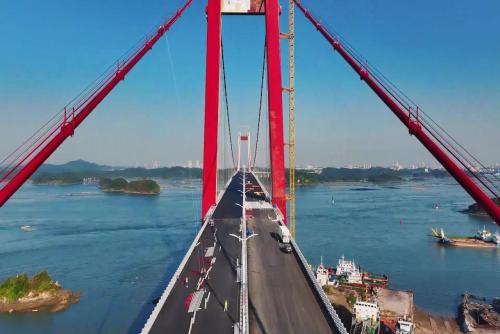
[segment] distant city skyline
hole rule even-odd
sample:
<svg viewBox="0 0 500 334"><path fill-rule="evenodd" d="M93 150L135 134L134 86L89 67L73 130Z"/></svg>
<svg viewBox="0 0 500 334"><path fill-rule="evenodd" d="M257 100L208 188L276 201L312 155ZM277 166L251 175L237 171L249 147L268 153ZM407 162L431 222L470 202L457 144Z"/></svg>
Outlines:
<svg viewBox="0 0 500 334"><path fill-rule="evenodd" d="M444 169L438 162L429 164L422 162L404 164L397 161L393 163L385 165L366 163L351 163L340 165L323 165L305 164L296 166L297 169L306 169L329 168L327 167L336 168L361 169L368 169L378 167L391 168L396 170L403 169L417 169L421 168L440 169ZM148 162L139 162L137 161L133 164L123 164L115 165L97 161L85 160L92 163L96 163L100 165L106 165L112 167L120 167L127 168L131 167L138 168L153 169L165 167L174 167L178 166L188 168L202 168L203 166L202 160L197 160L193 159L188 161L173 163L167 163L163 164L156 160ZM500 162L486 165L485 167L492 168L500 168ZM53 163L56 164L64 164L71 161L64 161L66 162ZM80 161L85 159L76 159ZM219 168L223 168L221 165ZM477 165L472 167L478 167Z"/></svg>
<svg viewBox="0 0 500 334"><path fill-rule="evenodd" d="M500 142L500 85L492 73L500 73L500 27L497 14L500 10L500 2L491 0L476 2L436 1L405 2L390 0L381 3L365 0L354 2L324 2L321 9L315 1L303 1L324 23L339 32L388 77L424 108L443 127L487 165L500 161L500 151L496 143ZM145 2L140 0L106 1L91 0L80 2L23 0L3 3L0 13L0 43L8 46L0 55L0 160L11 152L126 50L177 8L183 0ZM159 165L183 164L189 160L202 160L206 23L204 1L197 1L185 14L166 36L91 115L47 162L62 163L80 158L105 164L133 166L137 160L141 164L157 161ZM429 165L437 164L431 156L332 49L301 14L296 13L296 147L297 165L336 166L352 164L391 165L398 161L405 166L422 161ZM264 29L260 17L251 17L240 20L224 16L223 35L230 110L233 133L249 129L254 139L257 122ZM283 86L287 85L287 48L282 42ZM281 15L282 31L286 31L286 15ZM288 113L284 95L284 114ZM287 2L281 1L285 14Z"/></svg>

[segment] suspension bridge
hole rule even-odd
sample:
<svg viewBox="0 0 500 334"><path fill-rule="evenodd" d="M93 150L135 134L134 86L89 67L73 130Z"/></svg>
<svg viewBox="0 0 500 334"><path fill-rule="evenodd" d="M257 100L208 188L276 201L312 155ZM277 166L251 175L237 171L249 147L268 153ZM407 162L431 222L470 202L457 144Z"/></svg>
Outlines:
<svg viewBox="0 0 500 334"><path fill-rule="evenodd" d="M295 240L295 150L294 23L295 9L299 10L331 47L353 71L380 99L408 130L487 213L500 226L500 209L493 200L499 198L498 178L494 175L480 172L488 169L469 151L349 44L343 36L321 24L318 16L311 12L298 0L289 0L288 31L280 31L281 8L278 0L208 0L206 11L207 19L204 142L203 159L201 227L174 275L144 321L133 328L131 332L154 333L174 332L187 333L305 333L348 333L316 280ZM11 197L87 118L153 47L181 17L194 0L189 0L165 22L122 57L0 162L0 206L4 205ZM224 15L264 15L266 33L263 57L261 89L255 146L252 152L250 133L238 133L238 143L233 146L227 91L221 24ZM289 116L289 179L288 195L286 185L283 95L288 94ZM231 168L225 170L227 177L220 177L220 139L227 133L229 139ZM268 138L267 158L270 164L270 173L261 173L256 163L259 141ZM279 227L288 225L291 232L291 254L281 251L276 240ZM280 39L288 40L288 87L283 87ZM220 133L221 114L225 116L224 133ZM224 109L220 110L222 96ZM235 157L234 146L238 149Z"/></svg>

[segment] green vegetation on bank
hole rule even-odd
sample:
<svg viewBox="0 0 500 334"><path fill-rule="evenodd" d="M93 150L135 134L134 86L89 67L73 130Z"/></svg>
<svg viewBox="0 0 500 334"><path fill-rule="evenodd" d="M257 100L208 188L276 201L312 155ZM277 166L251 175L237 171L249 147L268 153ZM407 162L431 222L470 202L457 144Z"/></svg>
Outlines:
<svg viewBox="0 0 500 334"><path fill-rule="evenodd" d="M128 185L128 191L131 192L143 193L158 194L160 193L160 188L158 184L155 181L151 180L140 180L136 181L131 181Z"/></svg>
<svg viewBox="0 0 500 334"><path fill-rule="evenodd" d="M156 195L160 193L160 188L158 184L153 180L138 180L129 182L125 179L120 177L114 179L104 178L100 180L99 185L103 191L110 192L121 192L135 194L139 194Z"/></svg>
<svg viewBox="0 0 500 334"><path fill-rule="evenodd" d="M28 277L25 273L7 278L0 286L0 299L4 298L9 301L13 301L26 296L31 292L38 293L49 291L55 291L60 289L60 286L52 280L47 271L43 271L38 273L31 278Z"/></svg>
<svg viewBox="0 0 500 334"><path fill-rule="evenodd" d="M329 168L324 168L319 171L296 169L296 176L297 184L301 184L305 185L310 184L314 184L324 182L364 182L381 183L390 182L398 182L406 180L415 180L433 177L444 177L449 176L447 172L443 170L408 169L395 170L383 167L374 167L365 169L333 168L327 167Z"/></svg>
<svg viewBox="0 0 500 334"><path fill-rule="evenodd" d="M120 177L120 178L111 179L107 178L104 178L100 180L99 185L103 191L123 191L127 190L128 185L128 181L125 179Z"/></svg>

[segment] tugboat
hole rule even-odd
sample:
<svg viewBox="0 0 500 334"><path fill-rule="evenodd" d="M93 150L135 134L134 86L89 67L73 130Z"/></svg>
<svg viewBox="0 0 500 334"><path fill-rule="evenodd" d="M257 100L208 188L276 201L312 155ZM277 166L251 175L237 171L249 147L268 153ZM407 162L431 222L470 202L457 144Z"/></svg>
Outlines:
<svg viewBox="0 0 500 334"><path fill-rule="evenodd" d="M380 311L379 307L377 303L369 302L357 301L354 306L354 312L352 321L351 330L350 334L378 334L380 329Z"/></svg>
<svg viewBox="0 0 500 334"><path fill-rule="evenodd" d="M476 238L483 241L487 242L491 242L492 240L492 234L490 231L486 230L484 226L483 225L483 229L478 231L476 235Z"/></svg>

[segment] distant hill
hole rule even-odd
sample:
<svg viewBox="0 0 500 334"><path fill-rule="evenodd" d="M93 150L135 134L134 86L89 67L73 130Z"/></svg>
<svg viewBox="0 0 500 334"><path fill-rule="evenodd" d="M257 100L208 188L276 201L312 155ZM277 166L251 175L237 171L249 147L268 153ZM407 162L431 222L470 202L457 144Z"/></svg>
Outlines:
<svg viewBox="0 0 500 334"><path fill-rule="evenodd" d="M51 164L43 164L38 170L35 175L41 174L45 174L68 173L95 172L105 171L114 169L111 167L107 166L85 161L80 159L80 160L71 161L67 163L59 165Z"/></svg>
<svg viewBox="0 0 500 334"><path fill-rule="evenodd" d="M84 178L95 178L99 179L106 178L115 178L119 177L128 178L201 178L202 170L198 168L170 167L165 167L153 169L139 168L126 168L112 167L104 165L100 165L82 160L77 160L61 165L45 164L36 172L32 178L33 184L75 184L82 183Z"/></svg>
<svg viewBox="0 0 500 334"><path fill-rule="evenodd" d="M164 167L153 169L148 169L140 167L134 168L113 167L109 166L96 164L82 160L76 160L61 165L45 164L36 172L32 179L35 184L75 184L82 183L84 178L93 178L97 179L121 177L127 179L131 179L138 178L142 179L149 178L190 178L199 179L202 175L202 168L168 167ZM314 184L322 182L354 182L363 181L375 183L394 182L409 180L416 180L439 177L438 178L450 176L445 170L431 169L408 169L394 170L390 168L382 167L376 167L365 169L333 168L328 167L317 172L310 170L296 170L296 176L297 184Z"/></svg>

